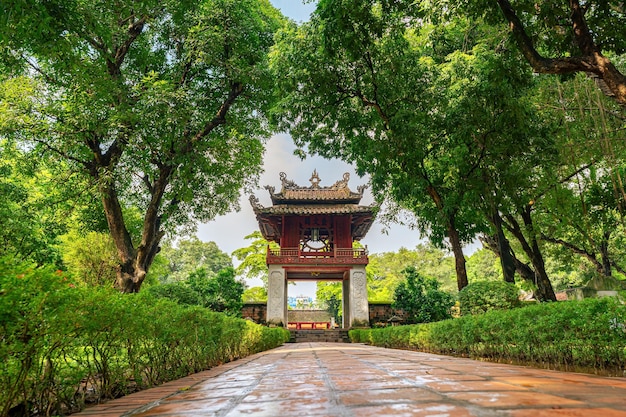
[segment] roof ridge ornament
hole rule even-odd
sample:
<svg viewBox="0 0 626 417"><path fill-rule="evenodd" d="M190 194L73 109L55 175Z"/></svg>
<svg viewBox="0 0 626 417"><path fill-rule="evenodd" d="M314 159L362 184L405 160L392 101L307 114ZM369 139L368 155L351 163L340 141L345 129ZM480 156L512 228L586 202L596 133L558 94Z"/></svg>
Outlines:
<svg viewBox="0 0 626 417"><path fill-rule="evenodd" d="M344 189L348 189L348 184L350 177L350 173L346 171L343 175L343 179L338 181L330 187L328 188L339 190Z"/></svg>
<svg viewBox="0 0 626 417"><path fill-rule="evenodd" d="M320 188L319 184L321 181L317 172L315 168L310 179L309 180L311 183L311 188L314 189L318 189Z"/></svg>
<svg viewBox="0 0 626 417"><path fill-rule="evenodd" d="M290 189L298 188L298 186L294 181L290 180L287 179L287 176L285 172L280 172L279 177L282 183L282 188L284 189L282 190L292 188Z"/></svg>
<svg viewBox="0 0 626 417"><path fill-rule="evenodd" d="M258 209L262 209L264 208L260 203L259 199L254 195L250 195L249 200L253 208Z"/></svg>

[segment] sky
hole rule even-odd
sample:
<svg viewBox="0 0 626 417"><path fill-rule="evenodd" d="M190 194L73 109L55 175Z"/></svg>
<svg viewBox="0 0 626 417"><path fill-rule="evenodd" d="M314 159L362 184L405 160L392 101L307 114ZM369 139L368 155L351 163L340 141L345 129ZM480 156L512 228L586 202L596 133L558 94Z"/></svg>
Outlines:
<svg viewBox="0 0 626 417"><path fill-rule="evenodd" d="M345 172L350 173L349 187L355 192L359 185L368 184L368 178L360 178L356 175L354 167L339 160L328 160L314 155L301 160L292 153L296 148L289 134L276 134L267 142L263 169L258 190L253 192L259 199L261 204L266 207L271 205L268 191L263 188L266 184L273 186L280 191L281 183L279 177L279 172L285 172L288 179L293 180L297 185L308 186L312 171L316 169L321 180L320 186L330 186L342 178ZM249 195L242 195L240 199L241 210L219 217L208 223L199 225L197 235L201 241L214 241L222 251L231 254L235 250L251 243L243 238L259 228L249 201ZM418 232L399 225L386 227L375 221L362 243L367 245L370 253L377 253L397 251L401 246L412 250L422 241ZM286 16L299 23L307 20L315 7L314 3L297 0L269 0ZM307 295L314 298L316 282L299 282L289 286L289 296ZM369 205L374 201L372 196L367 190L360 204ZM260 281L247 281L248 286L262 285Z"/></svg>

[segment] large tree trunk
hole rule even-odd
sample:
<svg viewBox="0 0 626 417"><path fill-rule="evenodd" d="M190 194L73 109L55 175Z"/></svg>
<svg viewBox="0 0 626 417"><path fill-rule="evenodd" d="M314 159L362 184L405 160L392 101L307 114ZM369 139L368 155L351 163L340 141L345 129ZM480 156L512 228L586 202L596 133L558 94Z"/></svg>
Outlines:
<svg viewBox="0 0 626 417"><path fill-rule="evenodd" d="M450 218L448 224L448 236L455 259L455 266L457 278L457 282L458 290L460 291L468 285L468 281L466 267L466 263L462 248L458 232L455 227L454 222L454 218Z"/></svg>
<svg viewBox="0 0 626 417"><path fill-rule="evenodd" d="M600 251L602 263L602 271L603 275L608 277L612 276L612 265L608 250L609 244L609 240L611 232L608 231L603 234L603 239L600 245Z"/></svg>
<svg viewBox="0 0 626 417"><path fill-rule="evenodd" d="M495 240L498 250L503 277L505 282L515 283L515 279L514 277L516 269L514 258L508 239L505 237L502 225L502 219L498 211L494 210L492 217L492 221L496 231Z"/></svg>
<svg viewBox="0 0 626 417"><path fill-rule="evenodd" d="M556 301L556 296L546 271L543 257L533 227L531 215L532 206L527 205L521 214L524 224L529 235L530 243L524 235L517 221L511 216L506 216L510 223L509 229L521 244L524 251L530 259L534 269L535 274L534 278L534 282L537 288L536 296L541 301Z"/></svg>
<svg viewBox="0 0 626 417"><path fill-rule="evenodd" d="M172 168L168 166L161 166L158 178L149 186L151 194L151 200L146 211L143 224L142 239L139 246L135 249L129 233L125 225L122 208L117 195L117 191L114 184L110 183L102 186L104 209L110 232L117 250L120 263L118 267L115 287L122 292L129 293L138 292L159 249L160 242L164 234L160 229L161 221L158 211L167 185L170 179Z"/></svg>
<svg viewBox="0 0 626 417"><path fill-rule="evenodd" d="M110 233L118 253L119 262L115 287L123 292L138 292L142 282L145 277L145 272L142 276L136 272L135 263L136 255L130 235L125 225L122 209L117 194L114 184L109 183L102 186L101 189L103 196L102 200L105 214Z"/></svg>
<svg viewBox="0 0 626 417"><path fill-rule="evenodd" d="M537 281L536 274L530 266L524 263L517 258L512 250L511 250L510 254L515 270L520 276L524 280L536 286ZM490 250L499 257L501 256L498 245L495 238L491 236L482 236L480 239L484 247Z"/></svg>
<svg viewBox="0 0 626 417"><path fill-rule="evenodd" d="M428 185L427 191L438 209L445 217L447 222L447 234L455 259L455 266L457 278L457 285L459 291L466 287L468 283L466 264L458 231L455 225L455 216L452 214L446 215L444 214L442 198L434 187Z"/></svg>

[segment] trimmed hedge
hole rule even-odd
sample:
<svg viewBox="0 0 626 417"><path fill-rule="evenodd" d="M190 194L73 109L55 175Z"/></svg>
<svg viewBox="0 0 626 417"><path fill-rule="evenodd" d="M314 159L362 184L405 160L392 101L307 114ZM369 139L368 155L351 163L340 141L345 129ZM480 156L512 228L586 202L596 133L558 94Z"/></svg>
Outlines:
<svg viewBox="0 0 626 417"><path fill-rule="evenodd" d="M502 281L478 281L467 286L460 291L458 295L461 315L470 315L481 314L493 310L507 310L513 308L520 307L521 303L519 299L519 290L514 284Z"/></svg>
<svg viewBox="0 0 626 417"><path fill-rule="evenodd" d="M505 311L493 311L480 315L463 317L432 323L376 329L364 329L350 330L351 342L370 344L389 348L410 349L442 354L455 355L494 361L502 361L560 369L593 371L622 376L626 365L626 307L613 299L604 298L554 303L546 303Z"/></svg>
<svg viewBox="0 0 626 417"><path fill-rule="evenodd" d="M12 265L5 259L0 259L0 416L7 416L12 407L26 409L25 414L57 415L81 410L85 403L119 396L191 374L242 357L279 346L289 339L289 332L281 328L268 328L199 307L182 306L174 302L145 294L121 294L112 290L76 287L60 273L44 269L29 269Z"/></svg>

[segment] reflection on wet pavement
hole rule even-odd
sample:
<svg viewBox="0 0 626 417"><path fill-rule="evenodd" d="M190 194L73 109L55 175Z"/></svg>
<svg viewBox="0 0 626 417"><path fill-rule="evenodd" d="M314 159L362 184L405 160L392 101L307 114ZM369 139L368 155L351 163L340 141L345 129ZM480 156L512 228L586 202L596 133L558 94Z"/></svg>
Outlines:
<svg viewBox="0 0 626 417"><path fill-rule="evenodd" d="M626 416L626 379L549 371L510 365L495 364L423 353L379 348L357 344L325 343L300 343L287 345L166 384L91 408L77 415L84 416L214 416L218 417L249 416L287 417L294 416L435 416L439 417L482 416L513 416L517 417L570 416Z"/></svg>

